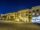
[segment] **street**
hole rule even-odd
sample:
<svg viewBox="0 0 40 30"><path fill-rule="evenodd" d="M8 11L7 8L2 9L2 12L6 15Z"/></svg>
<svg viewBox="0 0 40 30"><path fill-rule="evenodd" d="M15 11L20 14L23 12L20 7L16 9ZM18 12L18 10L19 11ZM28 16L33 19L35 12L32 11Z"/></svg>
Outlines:
<svg viewBox="0 0 40 30"><path fill-rule="evenodd" d="M29 24L25 23L20 24L16 23L11 24L9 23L10 24L4 23L0 23L0 30L40 30L40 26L36 25L29 23L31 24L27 23Z"/></svg>

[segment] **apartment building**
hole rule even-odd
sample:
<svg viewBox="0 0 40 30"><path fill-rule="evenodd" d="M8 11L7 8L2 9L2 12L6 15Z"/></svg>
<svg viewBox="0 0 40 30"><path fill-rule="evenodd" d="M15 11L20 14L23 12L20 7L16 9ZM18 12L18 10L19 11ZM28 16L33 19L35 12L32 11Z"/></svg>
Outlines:
<svg viewBox="0 0 40 30"><path fill-rule="evenodd" d="M29 22L29 10L21 10L23 11L19 11L14 13L2 14L1 16L1 20L7 21L11 21L20 22L25 22L23 23Z"/></svg>
<svg viewBox="0 0 40 30"><path fill-rule="evenodd" d="M40 23L40 6L35 6L37 7L32 7L32 22L35 23Z"/></svg>

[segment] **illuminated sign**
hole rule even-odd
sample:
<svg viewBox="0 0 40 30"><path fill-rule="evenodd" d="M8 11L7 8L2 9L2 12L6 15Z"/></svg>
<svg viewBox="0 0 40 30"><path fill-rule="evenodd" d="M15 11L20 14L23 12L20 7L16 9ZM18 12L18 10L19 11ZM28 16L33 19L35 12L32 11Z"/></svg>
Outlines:
<svg viewBox="0 0 40 30"><path fill-rule="evenodd" d="M38 17L32 17L32 22L35 23L40 23L40 16L36 16Z"/></svg>

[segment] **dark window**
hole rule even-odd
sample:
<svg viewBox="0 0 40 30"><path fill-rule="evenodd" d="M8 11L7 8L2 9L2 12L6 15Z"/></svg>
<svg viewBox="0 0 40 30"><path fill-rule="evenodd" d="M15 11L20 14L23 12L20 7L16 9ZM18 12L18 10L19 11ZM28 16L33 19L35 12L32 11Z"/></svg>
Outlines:
<svg viewBox="0 0 40 30"><path fill-rule="evenodd" d="M35 10L32 11L35 12Z"/></svg>
<svg viewBox="0 0 40 30"><path fill-rule="evenodd" d="M28 14L25 15L28 16Z"/></svg>
<svg viewBox="0 0 40 30"><path fill-rule="evenodd" d="M2 18L4 18L4 20L6 20L7 16L2 16ZM2 20L3 20L3 19Z"/></svg>
<svg viewBox="0 0 40 30"><path fill-rule="evenodd" d="M28 12L31 13L31 11Z"/></svg>
<svg viewBox="0 0 40 30"><path fill-rule="evenodd" d="M14 20L14 16L10 16L11 19L9 20Z"/></svg>
<svg viewBox="0 0 40 30"><path fill-rule="evenodd" d="M38 12L39 12L39 9L35 10Z"/></svg>

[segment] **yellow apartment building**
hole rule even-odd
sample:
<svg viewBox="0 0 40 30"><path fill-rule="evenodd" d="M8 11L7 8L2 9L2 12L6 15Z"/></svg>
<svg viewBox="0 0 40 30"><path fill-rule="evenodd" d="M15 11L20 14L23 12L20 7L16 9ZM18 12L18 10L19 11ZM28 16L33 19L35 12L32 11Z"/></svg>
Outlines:
<svg viewBox="0 0 40 30"><path fill-rule="evenodd" d="M21 10L17 12L9 13L8 12L5 16L5 13L2 17L3 20L7 21L11 21L18 22L29 23L29 18L30 20L29 15L29 9L25 9L27 10Z"/></svg>

